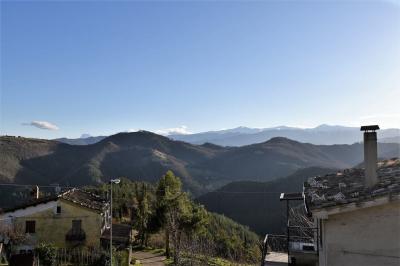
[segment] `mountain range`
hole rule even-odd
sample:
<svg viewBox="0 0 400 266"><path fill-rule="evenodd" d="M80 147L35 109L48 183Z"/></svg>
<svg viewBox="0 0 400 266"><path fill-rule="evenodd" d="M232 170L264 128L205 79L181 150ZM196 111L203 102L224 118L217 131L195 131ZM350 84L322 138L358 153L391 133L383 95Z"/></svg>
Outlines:
<svg viewBox="0 0 400 266"><path fill-rule="evenodd" d="M159 179L169 168L181 177L186 189L197 195L210 191L233 181L243 181L248 180L265 182L276 178L288 176L300 169L310 167L335 168L349 168L363 161L363 147L361 143L337 145L315 145L296 141L281 137L277 137L261 143L237 147L224 147L208 143L197 145L175 140L146 131L140 131L131 133L121 133L107 137L96 143L87 145L70 145L56 141L5 136L0 137L0 182L6 182L24 184L47 184L56 183L75 186L96 184L107 181L112 178L125 176L133 180L140 180L153 182ZM379 143L379 158L398 157L400 145L392 143Z"/></svg>
<svg viewBox="0 0 400 266"><path fill-rule="evenodd" d="M202 144L207 142L223 146L242 146L261 142L276 137L284 137L301 142L319 145L350 144L363 141L362 136L358 127L333 126L324 124L313 128L300 128L283 126L259 129L242 127L226 130L214 131L192 134L177 134L168 136L173 139L184 141L195 144ZM400 143L400 129L396 129L383 129L378 131L378 137L381 142L393 142Z"/></svg>
<svg viewBox="0 0 400 266"><path fill-rule="evenodd" d="M68 144L73 145L88 145L96 143L107 137L105 136L92 136L85 134L84 134L79 138L62 138L54 139L57 141Z"/></svg>
<svg viewBox="0 0 400 266"><path fill-rule="evenodd" d="M333 126L329 125L321 125L314 128L303 128L283 126L267 128L259 128L239 127L231 129L212 131L190 134L170 134L168 137L175 140L179 140L194 144L199 144L210 143L222 146L243 146L262 142L275 137L284 137L301 142L310 143L318 145L351 144L362 141L362 136L358 127ZM102 136L92 137L85 134L79 138L74 139L64 138L56 139L57 141L73 145L84 145L93 144L107 137ZM400 129L383 129L377 132L380 142L393 143L400 143Z"/></svg>

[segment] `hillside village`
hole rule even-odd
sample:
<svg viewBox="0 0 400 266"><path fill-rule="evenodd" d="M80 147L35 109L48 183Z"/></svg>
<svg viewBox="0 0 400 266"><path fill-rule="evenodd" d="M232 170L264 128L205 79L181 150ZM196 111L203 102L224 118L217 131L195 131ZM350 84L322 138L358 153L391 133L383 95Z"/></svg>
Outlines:
<svg viewBox="0 0 400 266"><path fill-rule="evenodd" d="M356 1L297 0L293 1L177 0L0 0L0 266L400 266L400 0Z"/></svg>
<svg viewBox="0 0 400 266"><path fill-rule="evenodd" d="M364 162L361 168L349 168L337 171L325 168L307 168L290 176L265 183L235 182L195 199L193 194L184 192L191 188L168 170L156 183L133 182L128 179L113 179L108 183L69 187L59 184L47 186L39 185L30 186L8 183L10 190L14 192L8 196L15 199L13 206L3 207L0 217L0 227L1 261L14 265L118 265L139 264L141 258L143 265L183 264L214 265L216 258L220 258L222 265L241 263L270 265L398 265L400 248L398 240L399 218L400 159L392 157L379 162L376 131L379 127L364 127ZM25 138L16 143L10 137L2 138L2 150L15 151L28 148ZM272 144L282 149L281 143L291 145L288 150L302 145L283 139L277 139L262 145ZM235 207L231 210L223 204L226 197L228 202L238 202L239 216L235 215ZM250 227L245 227L225 217L207 211L207 209L224 214ZM49 142L33 140L33 147ZM155 260L145 250L153 247ZM197 148L188 144L170 142L175 145ZM182 159L189 153L181 153ZM10 140L17 144L9 146ZM128 143L123 135L123 143ZM267 216L259 216L260 211ZM258 235L249 230L257 230ZM17 143L24 143L20 148ZM378 241L380 249L376 249Z"/></svg>
<svg viewBox="0 0 400 266"><path fill-rule="evenodd" d="M304 184L302 193L282 193L281 200L289 202L299 200L304 202L303 207L310 220L306 223L291 213L287 211L287 225L286 244L283 249L285 253L272 241L280 238L273 235L267 235L264 241L263 257L267 261L265 265L284 265L288 264L303 265L398 265L400 261L399 253L400 249L398 238L400 231L399 223L400 213L399 203L400 189L400 162L399 157L377 162L377 136L376 131L380 128L375 125L360 127L364 134L364 169L353 168L322 176L310 177Z"/></svg>

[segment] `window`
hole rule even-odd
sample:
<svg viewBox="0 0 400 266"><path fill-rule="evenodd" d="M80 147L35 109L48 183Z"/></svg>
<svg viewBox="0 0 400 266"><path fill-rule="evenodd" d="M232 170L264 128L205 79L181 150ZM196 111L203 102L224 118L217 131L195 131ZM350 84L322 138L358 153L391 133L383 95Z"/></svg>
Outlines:
<svg viewBox="0 0 400 266"><path fill-rule="evenodd" d="M86 239L86 235L84 231L82 229L82 221L80 220L72 220L72 228L67 232L66 237L66 241L83 241Z"/></svg>
<svg viewBox="0 0 400 266"><path fill-rule="evenodd" d="M26 221L26 233L35 233L35 221Z"/></svg>
<svg viewBox="0 0 400 266"><path fill-rule="evenodd" d="M57 208L56 213L59 214L61 213L61 206L57 206Z"/></svg>
<svg viewBox="0 0 400 266"><path fill-rule="evenodd" d="M81 227L82 221L80 220L72 220L72 231L75 233L79 233L81 231Z"/></svg>
<svg viewBox="0 0 400 266"><path fill-rule="evenodd" d="M314 246L303 245L302 249L304 250L302 251L315 251L315 250Z"/></svg>

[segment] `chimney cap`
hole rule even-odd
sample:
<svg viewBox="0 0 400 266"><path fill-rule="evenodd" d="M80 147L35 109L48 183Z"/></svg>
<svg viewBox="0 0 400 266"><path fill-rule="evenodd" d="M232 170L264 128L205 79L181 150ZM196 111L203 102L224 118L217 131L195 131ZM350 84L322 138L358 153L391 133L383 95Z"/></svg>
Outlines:
<svg viewBox="0 0 400 266"><path fill-rule="evenodd" d="M378 125L369 125L367 126L361 126L360 131L373 131L378 130L380 129Z"/></svg>

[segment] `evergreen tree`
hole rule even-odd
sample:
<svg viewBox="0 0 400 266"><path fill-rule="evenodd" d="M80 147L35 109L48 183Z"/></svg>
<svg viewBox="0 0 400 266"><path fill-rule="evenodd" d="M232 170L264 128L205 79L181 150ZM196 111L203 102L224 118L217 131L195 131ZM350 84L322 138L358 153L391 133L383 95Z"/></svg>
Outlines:
<svg viewBox="0 0 400 266"><path fill-rule="evenodd" d="M138 228L140 241L141 241L141 245L144 246L147 238L148 231L147 229L151 213L150 199L149 198L148 189L145 183L140 184L140 185L136 183L135 186L135 197L137 205L136 215L136 219L135 223L137 228Z"/></svg>
<svg viewBox="0 0 400 266"><path fill-rule="evenodd" d="M164 227L166 238L166 252L168 257L170 254L169 249L170 239L174 251L173 255L174 265L180 265L180 259L182 234L199 228L203 222L206 215L202 208L193 205L189 199L186 193L182 192L182 185L180 179L174 175L172 171L168 171L159 181L157 191L157 202L165 223Z"/></svg>

